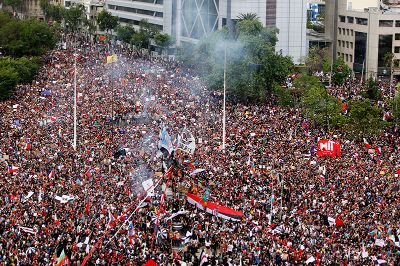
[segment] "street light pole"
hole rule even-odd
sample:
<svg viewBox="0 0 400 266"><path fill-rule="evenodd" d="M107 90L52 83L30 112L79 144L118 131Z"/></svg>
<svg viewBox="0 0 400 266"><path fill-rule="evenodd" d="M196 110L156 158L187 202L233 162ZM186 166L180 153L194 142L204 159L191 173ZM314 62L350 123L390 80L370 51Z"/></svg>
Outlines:
<svg viewBox="0 0 400 266"><path fill-rule="evenodd" d="M224 72L223 97L223 128L222 145L222 149L224 153L225 151L225 147L226 129L226 52L227 54L226 48L226 44L225 42L224 57Z"/></svg>
<svg viewBox="0 0 400 266"><path fill-rule="evenodd" d="M74 129L73 144L73 148L76 152L77 144L77 93L76 89L77 85L77 64L76 43L76 39L75 41L75 45L74 64Z"/></svg>

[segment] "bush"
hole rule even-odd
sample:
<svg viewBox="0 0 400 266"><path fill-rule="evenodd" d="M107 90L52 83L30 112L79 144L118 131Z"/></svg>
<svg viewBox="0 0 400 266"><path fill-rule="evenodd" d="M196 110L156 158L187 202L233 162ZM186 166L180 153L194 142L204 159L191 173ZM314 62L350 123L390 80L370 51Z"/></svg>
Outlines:
<svg viewBox="0 0 400 266"><path fill-rule="evenodd" d="M17 84L19 79L16 69L13 68L8 66L4 66L6 67L0 67L0 100L3 100L9 98L12 94Z"/></svg>

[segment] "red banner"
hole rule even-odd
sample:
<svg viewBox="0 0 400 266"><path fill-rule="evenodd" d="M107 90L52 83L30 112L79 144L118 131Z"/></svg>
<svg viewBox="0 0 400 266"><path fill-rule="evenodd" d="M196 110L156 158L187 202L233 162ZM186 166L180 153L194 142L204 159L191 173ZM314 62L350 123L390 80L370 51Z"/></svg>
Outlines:
<svg viewBox="0 0 400 266"><path fill-rule="evenodd" d="M326 156L336 157L340 157L341 153L340 143L334 141L326 140L320 140L319 142L318 140L318 145L317 156L323 157Z"/></svg>

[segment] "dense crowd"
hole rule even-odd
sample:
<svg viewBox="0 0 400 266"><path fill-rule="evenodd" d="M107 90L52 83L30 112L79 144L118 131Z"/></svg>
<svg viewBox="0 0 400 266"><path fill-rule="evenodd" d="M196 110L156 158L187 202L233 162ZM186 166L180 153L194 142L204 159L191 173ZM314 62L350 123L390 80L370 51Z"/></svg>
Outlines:
<svg viewBox="0 0 400 266"><path fill-rule="evenodd" d="M143 265L151 258L160 265L313 265L372 265L385 261L390 265L400 265L400 218L399 176L399 131L396 127L378 136L364 140L347 138L346 132L327 132L306 120L298 109L278 107L272 104L247 106L243 104L227 102L226 150L222 150L222 97L220 93L208 91L198 78L176 62L148 59L128 50L111 48L103 44L89 45L82 39L76 51L70 47L50 52L45 66L32 84L19 86L12 99L0 103L0 265L51 265L64 253L73 265L80 265L96 243L87 265ZM164 125L173 139L186 128L196 138L196 149L193 155L177 149L174 153L172 174L164 177L154 196L139 205L138 201L145 191L141 183L151 177L155 182L162 174L162 160L158 149L159 131ZM202 196L207 192L209 200L242 212L244 216L241 221L231 221L211 215L188 203L186 192ZM315 148L319 139L331 139L341 142L342 157L338 158L316 157ZM73 149L74 62L77 58L77 149ZM118 62L106 65L106 55L117 53ZM189 175L194 169L206 169L195 175ZM123 148L126 152L113 156Z"/></svg>

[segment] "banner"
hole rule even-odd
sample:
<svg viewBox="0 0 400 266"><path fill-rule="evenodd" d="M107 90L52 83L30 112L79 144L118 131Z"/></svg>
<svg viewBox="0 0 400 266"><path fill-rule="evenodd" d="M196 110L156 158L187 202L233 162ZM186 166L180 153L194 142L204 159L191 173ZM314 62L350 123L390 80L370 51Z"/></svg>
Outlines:
<svg viewBox="0 0 400 266"><path fill-rule="evenodd" d="M317 156L323 157L327 156L336 157L340 157L341 155L341 150L340 143L334 141L326 140L320 140L318 141Z"/></svg>

